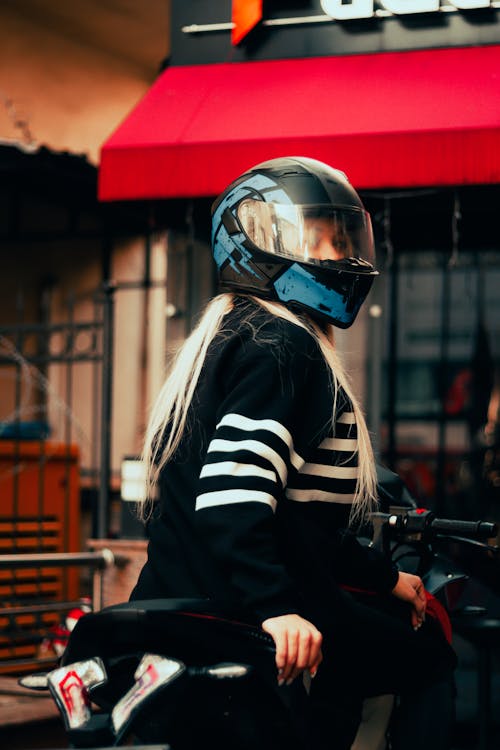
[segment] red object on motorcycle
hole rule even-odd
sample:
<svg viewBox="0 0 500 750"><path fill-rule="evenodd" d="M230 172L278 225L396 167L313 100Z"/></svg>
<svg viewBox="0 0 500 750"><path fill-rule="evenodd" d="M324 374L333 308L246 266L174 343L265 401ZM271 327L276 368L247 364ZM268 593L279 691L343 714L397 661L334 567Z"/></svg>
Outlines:
<svg viewBox="0 0 500 750"><path fill-rule="evenodd" d="M452 628L450 620L445 608L433 595L426 591L427 605L426 613L437 620L447 641L451 644L452 640Z"/></svg>

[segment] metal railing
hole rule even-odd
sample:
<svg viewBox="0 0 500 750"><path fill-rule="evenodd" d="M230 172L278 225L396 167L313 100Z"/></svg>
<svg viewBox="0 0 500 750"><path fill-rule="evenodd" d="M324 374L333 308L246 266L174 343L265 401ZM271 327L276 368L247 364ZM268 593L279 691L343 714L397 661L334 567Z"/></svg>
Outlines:
<svg viewBox="0 0 500 750"><path fill-rule="evenodd" d="M90 552L66 553L52 553L0 554L0 571L55 567L59 568L78 567L86 567L92 570L91 601L92 611L97 611L103 607L103 578L105 570L113 566L122 567L129 563L129 558L123 555L118 555L106 547L98 551ZM0 617L12 620L18 617L32 616L36 618L48 613L67 612L82 605L83 599L68 601L48 600L26 605L0 606ZM28 663L41 665L48 660L34 657L26 659L10 659L4 664L10 668L23 667Z"/></svg>
<svg viewBox="0 0 500 750"><path fill-rule="evenodd" d="M122 568L128 561L128 557L114 554L110 549L106 548L95 552L67 553L43 553L21 554L0 555L0 570L19 569L54 566L59 567L89 567L93 569L92 593L91 598L93 612L102 608L103 573L106 568L115 565ZM36 613L38 607L46 605L34 605L21 608L24 614ZM0 607L0 614L14 614L14 608ZM53 602L48 609L63 609L60 602Z"/></svg>

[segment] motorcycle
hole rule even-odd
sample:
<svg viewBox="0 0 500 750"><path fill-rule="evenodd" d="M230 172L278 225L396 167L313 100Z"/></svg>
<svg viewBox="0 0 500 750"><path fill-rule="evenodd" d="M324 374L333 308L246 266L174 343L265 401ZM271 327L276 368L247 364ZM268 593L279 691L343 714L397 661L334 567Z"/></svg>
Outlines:
<svg viewBox="0 0 500 750"><path fill-rule="evenodd" d="M305 737L299 705L302 695L294 686L277 688L273 639L259 628L234 620L224 607L207 600L189 599L139 601L116 605L81 618L72 633L59 667L45 675L32 675L19 679L24 687L49 690L60 711L71 748L120 746L132 741L177 749L213 746L246 750L254 747L304 750ZM196 721L193 721L193 706L196 706Z"/></svg>
<svg viewBox="0 0 500 750"><path fill-rule="evenodd" d="M273 641L262 629L234 619L231 612L211 600L170 599L132 602L116 605L80 618L57 668L47 674L20 678L25 687L49 690L61 713L71 748L93 748L134 743L157 744L179 750L210 746L229 749L302 750L308 747L306 720L307 683L297 680L290 686L277 686ZM471 616L482 613L481 607L463 604L463 591L469 576L438 548L443 541L477 545L494 554L498 548L487 542L497 535L496 525L488 522L439 519L429 510L419 509L407 493L399 493L397 506L392 505L395 496L388 494L382 511L371 515L372 539L367 541L390 555L400 568L421 575L427 589L444 613L444 621L460 608Z"/></svg>

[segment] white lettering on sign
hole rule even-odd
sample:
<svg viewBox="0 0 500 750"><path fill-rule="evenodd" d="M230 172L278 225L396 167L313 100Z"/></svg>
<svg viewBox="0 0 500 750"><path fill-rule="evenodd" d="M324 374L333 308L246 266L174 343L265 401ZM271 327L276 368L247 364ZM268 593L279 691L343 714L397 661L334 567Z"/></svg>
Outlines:
<svg viewBox="0 0 500 750"><path fill-rule="evenodd" d="M396 15L409 14L424 12L434 12L439 10L440 0L383 0L383 5L385 9Z"/></svg>
<svg viewBox="0 0 500 750"><path fill-rule="evenodd" d="M452 5L458 9L474 9L479 8L488 7L492 4L484 0L453 0Z"/></svg>
<svg viewBox="0 0 500 750"><path fill-rule="evenodd" d="M376 0L351 0L347 2L341 0L321 0L321 6L325 14L337 20L345 20L371 17L377 13L374 5L378 5L389 14L400 15L440 11L440 0ZM491 7L491 0L446 0L445 7L462 10Z"/></svg>
<svg viewBox="0 0 500 750"><path fill-rule="evenodd" d="M374 13L374 5L373 0L352 0L348 3L343 3L342 0L322 0L321 5L326 14L337 20L345 20L357 18L365 18L372 17Z"/></svg>

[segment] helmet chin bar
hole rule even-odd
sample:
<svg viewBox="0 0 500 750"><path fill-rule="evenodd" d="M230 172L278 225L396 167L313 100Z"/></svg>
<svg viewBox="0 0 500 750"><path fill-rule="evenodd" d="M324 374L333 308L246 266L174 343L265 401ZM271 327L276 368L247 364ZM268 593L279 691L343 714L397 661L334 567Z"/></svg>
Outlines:
<svg viewBox="0 0 500 750"><path fill-rule="evenodd" d="M364 285L364 290L362 282L364 280L359 276L355 276L346 298L346 312L357 315L361 306L370 290L373 281L373 277L368 277L370 280L368 285Z"/></svg>
<svg viewBox="0 0 500 750"><path fill-rule="evenodd" d="M347 329L353 324L378 272L356 274L351 272L331 271L328 275L329 282L323 283L316 277L323 274L318 266L311 275L311 267L296 263L291 264L286 262L277 267L279 272L264 282L248 277L235 277L229 268L229 277L223 272L221 276L220 290L233 292L279 302L293 310L305 312L316 321L331 324L342 329Z"/></svg>
<svg viewBox="0 0 500 750"><path fill-rule="evenodd" d="M353 323L371 287L376 272L369 274L355 274L347 272L338 271L325 274L319 269L313 269L294 262L273 284L277 299L286 305L292 304L302 309L314 318L326 322L343 329L349 328Z"/></svg>

